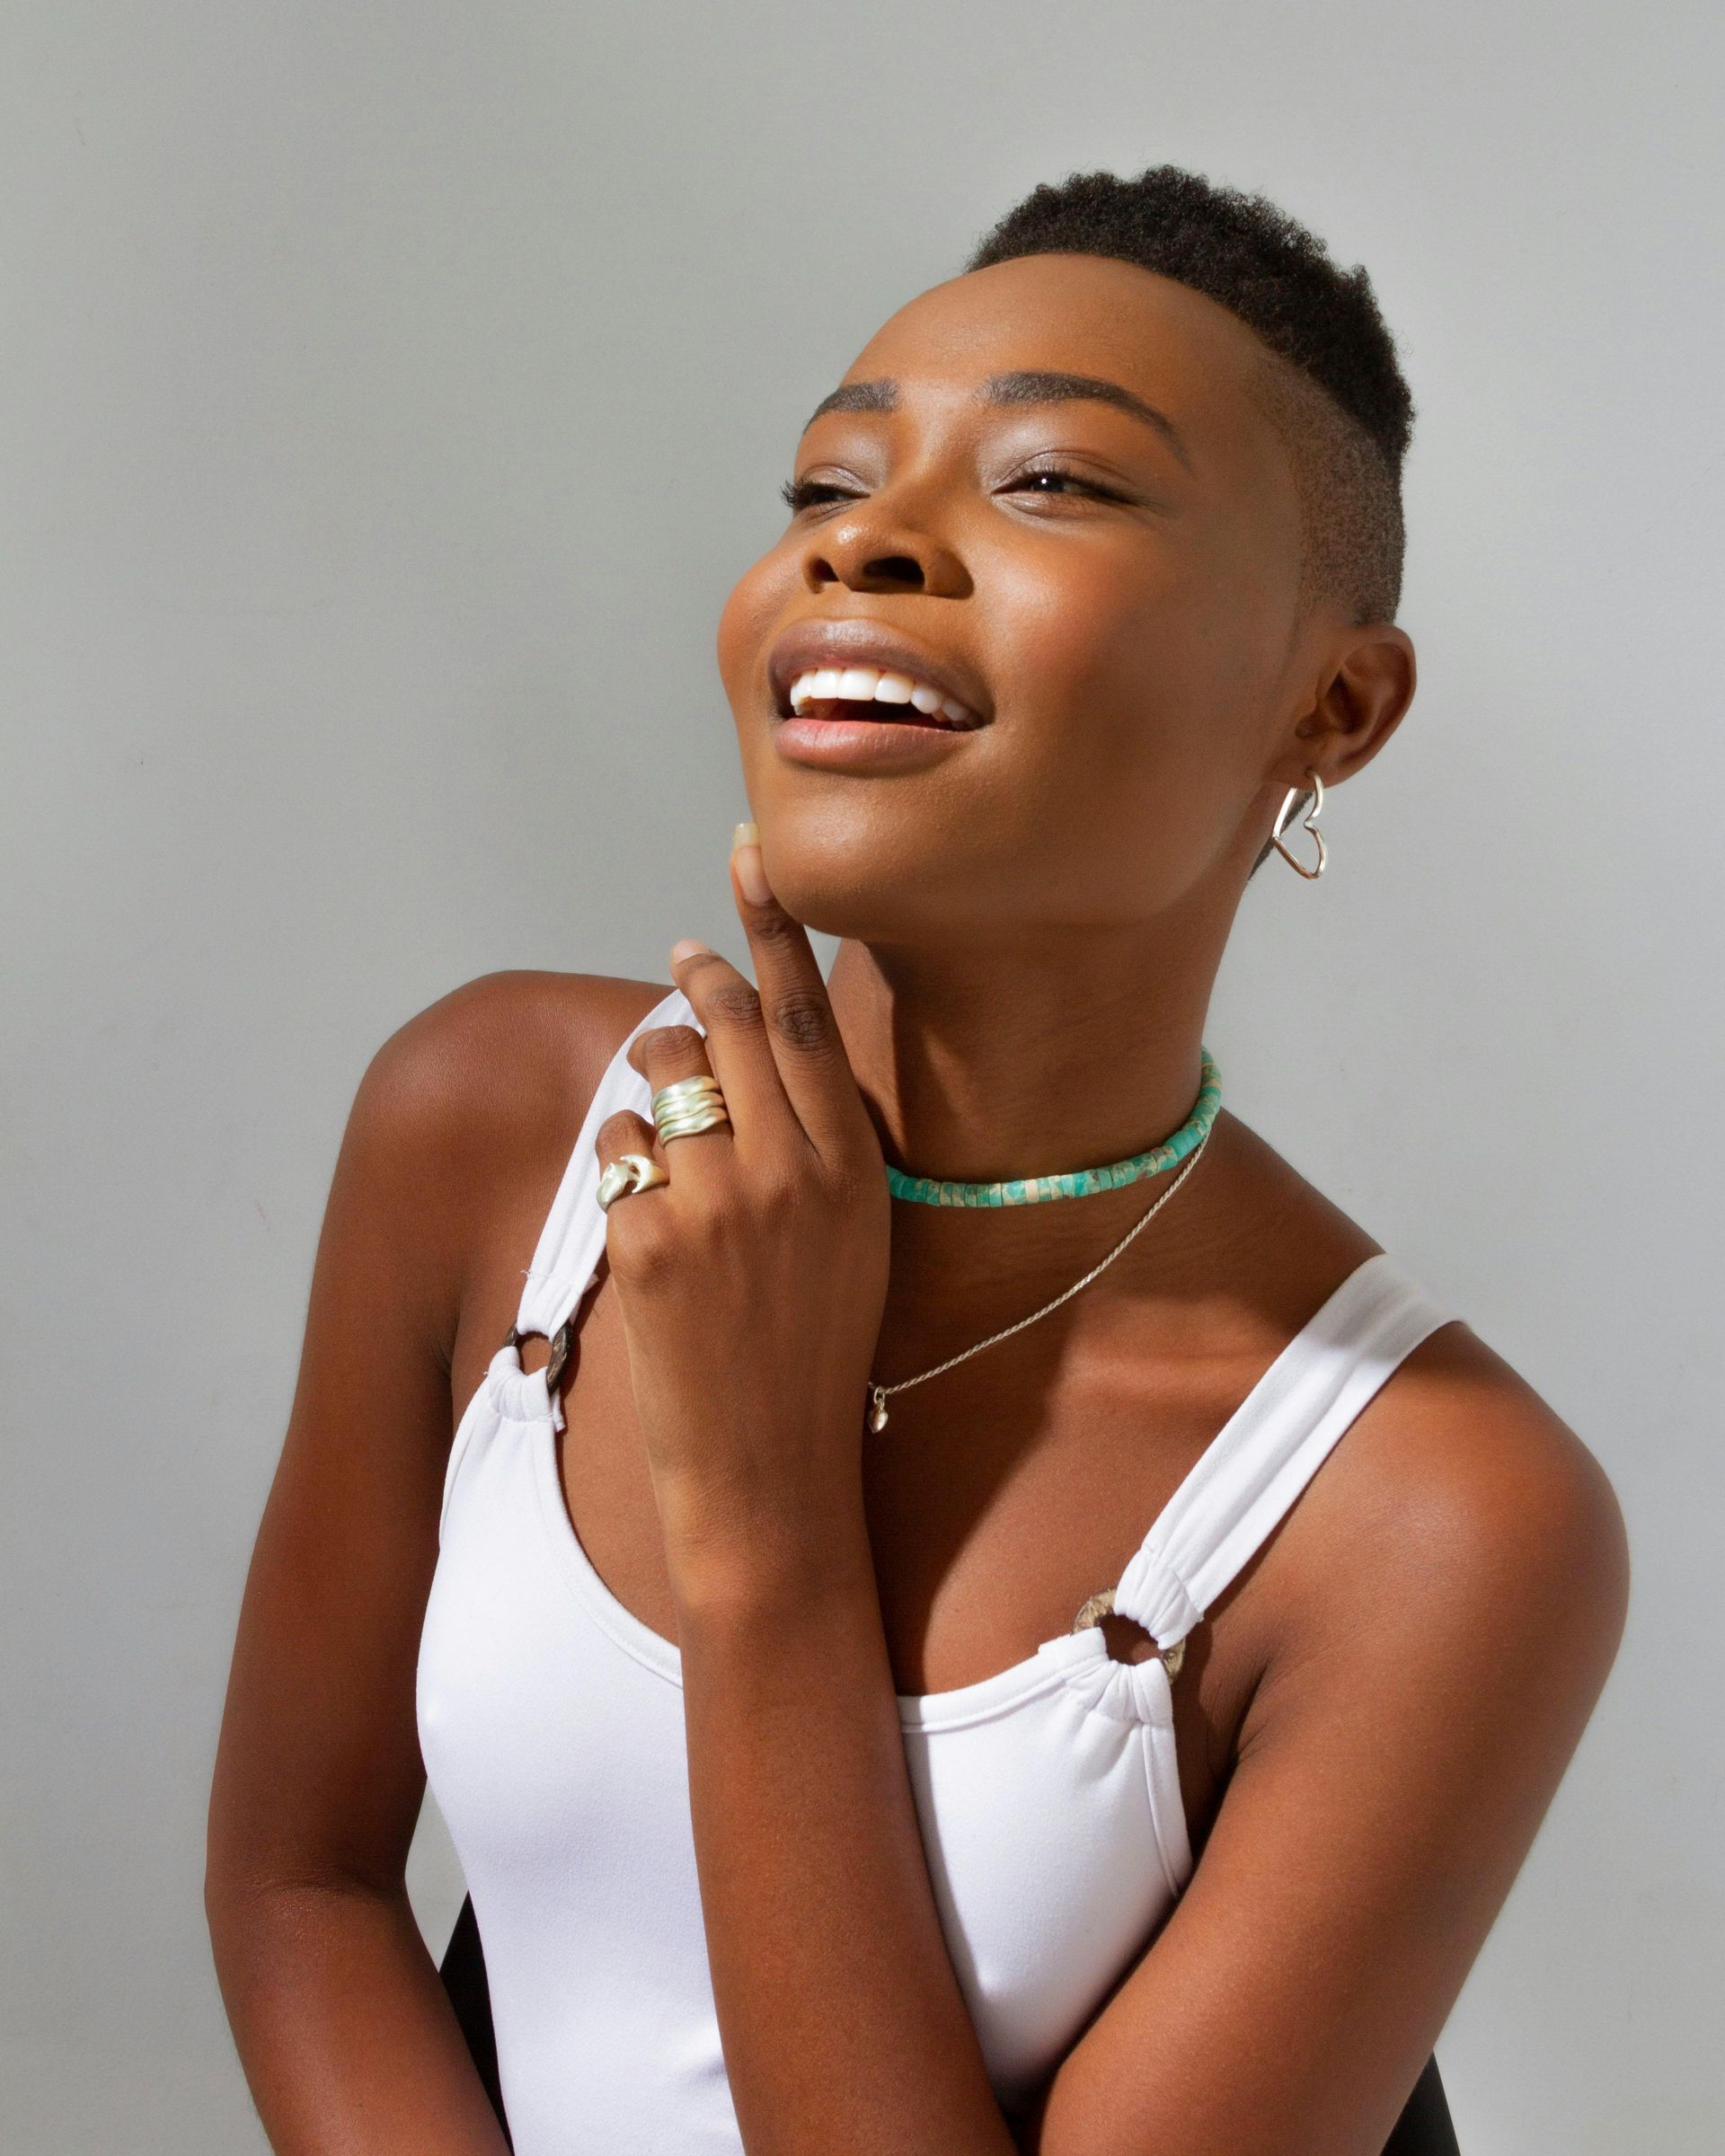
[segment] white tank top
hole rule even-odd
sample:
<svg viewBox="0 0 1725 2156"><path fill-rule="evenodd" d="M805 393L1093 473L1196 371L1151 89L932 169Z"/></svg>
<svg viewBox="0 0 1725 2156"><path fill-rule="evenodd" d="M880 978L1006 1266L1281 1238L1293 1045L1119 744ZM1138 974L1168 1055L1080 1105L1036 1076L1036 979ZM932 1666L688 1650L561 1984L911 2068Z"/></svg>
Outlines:
<svg viewBox="0 0 1725 2156"><path fill-rule="evenodd" d="M565 1504L556 1454L562 1407L511 1344L499 1351L459 1423L445 1477L438 1557L419 1653L416 1709L427 1774L463 1869L483 1944L504 2101L517 2155L742 2156L710 1985L689 1809L679 1651L613 1597L580 1547ZM898 1698L905 1746L938 1912L998 2098L1010 2113L1033 2094L1167 1916L1193 1868L1175 1758L1169 1672L1162 1657L1118 1662L1095 1623L1057 1636L999 1674L949 1692ZM1149 1630L1164 1655L1177 1647L1281 1519L1346 1429L1409 1352L1451 1316L1384 1251L1363 1261L1288 1343L1168 1501L1114 1588L1114 1608ZM624 1060L624 1040L594 1097L529 1270L517 1330L552 1337L577 1313L604 1252L594 1142L603 1120L623 1108L649 1115L650 1088ZM672 993L636 1027L699 1023L681 993Z"/></svg>

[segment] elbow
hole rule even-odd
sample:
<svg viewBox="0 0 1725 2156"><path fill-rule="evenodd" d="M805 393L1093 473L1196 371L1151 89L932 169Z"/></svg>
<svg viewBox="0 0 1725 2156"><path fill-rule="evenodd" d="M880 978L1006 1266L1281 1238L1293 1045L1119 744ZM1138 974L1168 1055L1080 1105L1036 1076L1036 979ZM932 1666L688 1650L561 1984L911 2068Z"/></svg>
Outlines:
<svg viewBox="0 0 1725 2156"><path fill-rule="evenodd" d="M258 1850L208 1852L202 1888L205 1920L218 1976L234 1975L293 1960L358 1922L368 1929L380 1912L397 1920L409 1909L404 1880L377 1881L323 1857L287 1859Z"/></svg>

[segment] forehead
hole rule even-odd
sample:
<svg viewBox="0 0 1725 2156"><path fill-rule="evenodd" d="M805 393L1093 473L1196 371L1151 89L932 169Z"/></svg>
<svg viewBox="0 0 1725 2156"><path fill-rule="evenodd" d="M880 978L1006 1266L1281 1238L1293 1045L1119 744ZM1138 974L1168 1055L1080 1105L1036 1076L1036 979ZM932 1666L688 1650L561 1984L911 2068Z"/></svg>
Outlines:
<svg viewBox="0 0 1725 2156"><path fill-rule="evenodd" d="M1088 375L1117 382L1167 412L1190 446L1200 474L1287 488L1294 482L1281 439L1255 390L1273 357L1251 329L1230 311L1188 287L1113 258L1046 253L1015 259L938 284L899 308L872 336L845 374L846 382L893 377L907 409L971 397L990 375L1031 369Z"/></svg>

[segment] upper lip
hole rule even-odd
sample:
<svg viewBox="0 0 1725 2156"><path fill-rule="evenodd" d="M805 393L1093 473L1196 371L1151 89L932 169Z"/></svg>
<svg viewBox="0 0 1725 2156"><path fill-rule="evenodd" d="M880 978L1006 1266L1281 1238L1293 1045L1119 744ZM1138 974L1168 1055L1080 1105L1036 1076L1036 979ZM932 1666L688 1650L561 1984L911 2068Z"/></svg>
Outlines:
<svg viewBox="0 0 1725 2156"><path fill-rule="evenodd" d="M779 716L790 715L789 690L799 676L811 669L869 666L879 670L908 676L959 701L983 723L990 718L986 697L962 667L872 620L852 618L801 621L783 632L773 644L768 659L768 680Z"/></svg>

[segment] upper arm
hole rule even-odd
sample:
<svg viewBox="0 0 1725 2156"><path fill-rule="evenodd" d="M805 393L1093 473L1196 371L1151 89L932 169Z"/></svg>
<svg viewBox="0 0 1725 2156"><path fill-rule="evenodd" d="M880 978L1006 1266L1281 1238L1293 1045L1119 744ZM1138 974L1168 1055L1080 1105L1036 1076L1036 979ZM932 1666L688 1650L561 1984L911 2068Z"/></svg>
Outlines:
<svg viewBox="0 0 1725 2156"><path fill-rule="evenodd" d="M500 975L469 985L415 1018L377 1052L358 1091L339 1153L315 1259L299 1373L285 1439L257 1536L240 1616L211 1798L208 1857L212 1884L323 1879L399 1888L424 1789L414 1702L418 1645L436 1559L443 1480L453 1436L450 1361L472 1270L510 1185L554 1183L573 1130L621 1021L642 998L641 985L535 975Z"/></svg>
<svg viewBox="0 0 1725 2156"><path fill-rule="evenodd" d="M1622 1518L1607 1481L1579 1440L1517 1379L1482 1349L1468 1371L1405 1392L1352 1462L1345 1443L1296 1509L1314 1508L1307 1542L1326 1578L1252 1699L1232 1779L1191 1882L1167 1925L1054 2076L1031 2145L1047 2156L1378 2156L1526 1854L1608 1673L1623 1625L1629 1573Z"/></svg>

